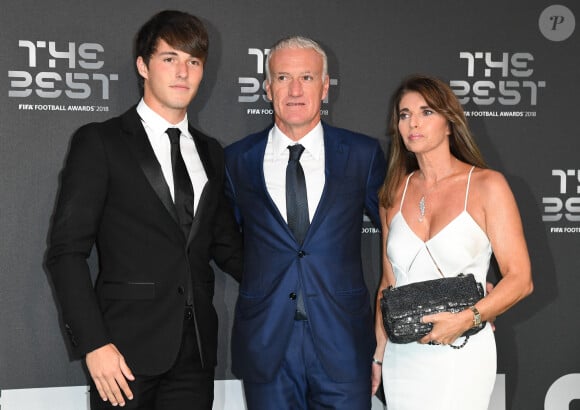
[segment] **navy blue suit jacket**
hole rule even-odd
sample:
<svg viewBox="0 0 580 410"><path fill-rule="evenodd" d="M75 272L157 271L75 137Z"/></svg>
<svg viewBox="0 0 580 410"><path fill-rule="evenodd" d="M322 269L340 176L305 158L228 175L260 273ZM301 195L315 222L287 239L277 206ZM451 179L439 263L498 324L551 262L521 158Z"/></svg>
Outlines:
<svg viewBox="0 0 580 410"><path fill-rule="evenodd" d="M232 339L232 371L247 382L269 382L279 369L290 338L297 301L289 296L301 286L318 356L329 376L339 382L348 382L370 377L371 361L375 346L375 340L369 294L363 276L361 256L361 231L365 207L377 227L379 225L377 192L383 181L386 169L384 155L377 141L367 136L323 124L325 155L325 186L318 206L302 246L298 244L278 209L267 192L263 169L263 161L269 129L249 136L226 148L226 186L244 235L244 271L236 307Z"/></svg>

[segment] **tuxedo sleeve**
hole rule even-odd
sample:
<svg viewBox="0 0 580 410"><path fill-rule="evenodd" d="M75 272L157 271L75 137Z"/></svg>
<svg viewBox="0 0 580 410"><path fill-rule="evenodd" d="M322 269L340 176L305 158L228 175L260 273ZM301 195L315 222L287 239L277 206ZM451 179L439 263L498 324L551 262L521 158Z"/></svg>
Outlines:
<svg viewBox="0 0 580 410"><path fill-rule="evenodd" d="M73 137L61 177L59 193L57 199L49 236L49 244L46 257L46 265L54 286L56 298L59 304L66 332L74 351L79 357L111 341L103 321L94 290L87 260L95 243L101 217L107 194L107 160L102 142L95 125L87 125L78 130Z"/></svg>
<svg viewBox="0 0 580 410"><path fill-rule="evenodd" d="M242 237L238 225L235 220L233 212L229 202L222 193L219 202L217 214L215 219L212 249L212 256L217 265L225 272L229 273L236 281L241 282L243 266L243 258Z"/></svg>
<svg viewBox="0 0 580 410"><path fill-rule="evenodd" d="M227 199L233 210L234 214L237 224L241 227L243 226L243 222L240 211L236 204L236 194L234 185L229 169L226 163L226 168L225 173L226 171L225 186L225 194Z"/></svg>
<svg viewBox="0 0 580 410"><path fill-rule="evenodd" d="M212 155L219 170L219 179L220 183L218 191L217 207L215 216L213 220L213 230L211 250L212 258L221 270L231 275L236 281L240 282L243 268L243 257L242 236L238 225L235 219L232 206L230 202L226 197L226 187L225 189L226 172L224 150L216 141L212 141Z"/></svg>

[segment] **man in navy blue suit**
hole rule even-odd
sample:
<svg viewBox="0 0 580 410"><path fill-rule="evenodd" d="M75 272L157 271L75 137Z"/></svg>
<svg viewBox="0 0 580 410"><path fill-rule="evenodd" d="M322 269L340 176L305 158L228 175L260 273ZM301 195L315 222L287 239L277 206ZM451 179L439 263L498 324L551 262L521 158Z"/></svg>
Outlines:
<svg viewBox="0 0 580 410"><path fill-rule="evenodd" d="M383 152L375 139L322 123L320 119L321 101L326 98L329 86L326 54L316 42L300 36L282 39L271 49L266 62L266 92L274 107L275 126L237 141L226 149L227 188L244 235L244 272L236 308L232 340L232 366L234 374L243 379L248 409L333 409L358 410L371 408L371 371L375 340L369 294L364 282L360 249L364 209L379 227L377 192L384 179L386 166Z"/></svg>

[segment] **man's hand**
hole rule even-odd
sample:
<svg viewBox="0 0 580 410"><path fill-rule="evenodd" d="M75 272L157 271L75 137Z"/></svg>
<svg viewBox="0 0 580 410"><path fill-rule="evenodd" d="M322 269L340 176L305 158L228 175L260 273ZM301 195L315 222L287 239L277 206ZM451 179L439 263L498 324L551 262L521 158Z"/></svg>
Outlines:
<svg viewBox="0 0 580 410"><path fill-rule="evenodd" d="M135 379L124 358L113 344L107 344L86 354L86 363L91 376L103 401L108 401L114 406L118 405L125 406L125 398L132 400L133 396L126 379L133 381Z"/></svg>

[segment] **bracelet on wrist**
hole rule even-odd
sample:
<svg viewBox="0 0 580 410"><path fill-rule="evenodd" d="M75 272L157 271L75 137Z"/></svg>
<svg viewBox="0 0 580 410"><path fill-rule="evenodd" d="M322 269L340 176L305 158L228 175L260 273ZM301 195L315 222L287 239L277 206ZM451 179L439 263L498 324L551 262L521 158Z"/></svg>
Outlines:
<svg viewBox="0 0 580 410"><path fill-rule="evenodd" d="M477 308L475 306L471 306L468 308L472 311L473 315L473 327L477 327L481 325L482 321L481 319L481 315Z"/></svg>
<svg viewBox="0 0 580 410"><path fill-rule="evenodd" d="M373 357L372 359L372 363L381 366L383 365L383 362L378 360L377 359Z"/></svg>

